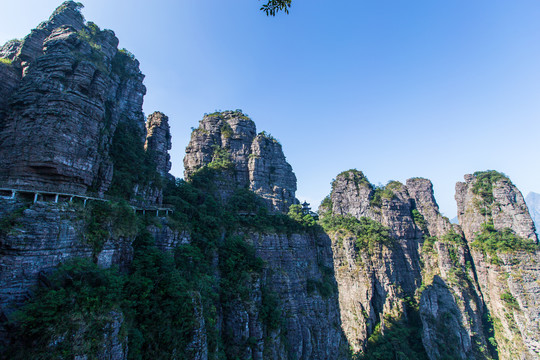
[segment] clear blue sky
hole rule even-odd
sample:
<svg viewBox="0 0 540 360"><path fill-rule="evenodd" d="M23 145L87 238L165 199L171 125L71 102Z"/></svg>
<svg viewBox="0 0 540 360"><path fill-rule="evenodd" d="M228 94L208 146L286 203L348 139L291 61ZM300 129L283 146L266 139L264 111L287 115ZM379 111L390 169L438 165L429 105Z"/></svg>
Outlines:
<svg viewBox="0 0 540 360"><path fill-rule="evenodd" d="M144 108L146 115L158 109L170 116L173 139L173 174L182 177L182 161L192 126L196 127L205 112L241 108L256 122L259 131L266 130L279 139L298 179L298 197L316 205L329 193L331 180L341 171L351 168L361 169L374 184L418 176L433 180L437 201L445 215L455 217L454 187L464 174L489 168L507 173L525 195L530 191L540 192L540 100L540 2L536 0L408 0L294 0L290 15L268 18L258 10L262 2L255 0L87 0L83 13L88 20L115 31L122 46L134 53L140 62L148 90ZM27 0L4 2L0 7L0 43L24 36L41 21L46 19L62 1Z"/></svg>

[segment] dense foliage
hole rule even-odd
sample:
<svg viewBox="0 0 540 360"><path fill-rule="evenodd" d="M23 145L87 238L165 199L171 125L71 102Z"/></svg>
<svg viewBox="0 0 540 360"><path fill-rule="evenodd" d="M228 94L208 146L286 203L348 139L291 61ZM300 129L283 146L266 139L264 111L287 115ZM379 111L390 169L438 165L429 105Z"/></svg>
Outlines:
<svg viewBox="0 0 540 360"><path fill-rule="evenodd" d="M114 165L114 171L111 185L107 194L130 200L134 194L135 185L143 186L151 184L160 187L161 183L160 177L156 170L156 165L152 160L152 156L144 150L143 135L142 129L137 126L133 121L121 121L118 125L114 134L111 148L109 153Z"/></svg>
<svg viewBox="0 0 540 360"><path fill-rule="evenodd" d="M476 195L480 196L483 199L484 203L489 205L493 203L494 199L493 194L493 184L503 179L508 180L508 178L505 174L492 170L485 171L474 172L475 180L472 188L472 192Z"/></svg>
<svg viewBox="0 0 540 360"><path fill-rule="evenodd" d="M12 359L21 359L38 358L43 359L70 358L76 355L90 354L95 356L100 350L99 345L104 336L103 330L106 324L111 322L115 312L119 312L122 304L122 293L124 278L113 269L103 270L88 260L74 259L63 264L49 276L41 281L41 286L37 289L36 293L15 316L16 323L17 341L7 352L8 357Z"/></svg>
<svg viewBox="0 0 540 360"><path fill-rule="evenodd" d="M381 327L381 323L377 324L374 331L368 340L368 345L365 353L355 355L353 360L385 360L389 359L406 360L428 360L422 341L422 324L418 310L418 305L412 298L406 298L407 302L405 305L406 317L397 319L389 318L384 318L384 332ZM445 359L450 359L451 357Z"/></svg>
<svg viewBox="0 0 540 360"><path fill-rule="evenodd" d="M394 243L394 239L389 234L389 229L377 222L366 217L362 217L358 219L350 215L344 216L340 215L334 216L326 216L321 219L320 223L327 232L345 231L355 236L357 249L366 249L371 252L375 247L381 245L390 246Z"/></svg>
<svg viewBox="0 0 540 360"><path fill-rule="evenodd" d="M413 209L412 211L412 215L414 223L421 229L425 236L428 233L427 223L424 217L417 209Z"/></svg>
<svg viewBox="0 0 540 360"><path fill-rule="evenodd" d="M483 224L482 231L476 235L475 239L470 245L475 248L496 258L497 252L507 253L517 251L523 251L530 252L538 250L539 246L532 240L519 237L509 228L498 231L494 228L492 221L487 223Z"/></svg>
<svg viewBox="0 0 540 360"><path fill-rule="evenodd" d="M187 281L176 267L172 256L159 250L154 246L152 236L144 230L137 238L134 244L135 252L130 274L126 277L124 289L123 308L129 323L129 359L165 359L175 352L184 353L191 337L195 322L194 315L195 300Z"/></svg>
<svg viewBox="0 0 540 360"><path fill-rule="evenodd" d="M267 334L282 327L281 306L277 294L264 284L259 290L253 284L262 278L264 263L256 254L254 248L241 233L251 231L290 234L297 232L315 232L319 229L312 217L306 218L299 206L293 207L290 215L270 213L261 198L247 189L237 189L224 205L214 197L214 181L223 169L205 168L198 172L191 183L180 180L166 183L164 189L165 202L174 205L175 211L168 219L169 226L179 231L189 231L191 243L177 246L173 254L163 252L155 246L153 237L145 229L149 222L161 226L158 221L136 214L127 203L93 202L83 210L84 240L94 248L94 261L78 260L61 265L39 288L11 325L18 331L19 340L10 349L11 358L45 358L53 343L53 357L70 358L79 354L89 354L91 359L103 350L104 329L116 324L120 327L119 341L128 341L128 359L169 358L171 353L188 354L194 330L202 317L205 323L209 352L219 358L234 357L235 353L226 332L218 332L218 313L231 304L251 302L254 296L260 300L249 306L257 306ZM133 262L127 272L120 272L114 269L100 269L94 264L106 240L135 237ZM320 284L315 285L324 297L335 290L328 287L326 274ZM10 224L16 220L10 217L2 220ZM125 160L130 154L120 154ZM260 291L258 298L252 291Z"/></svg>
<svg viewBox="0 0 540 360"><path fill-rule="evenodd" d="M92 203L84 210L85 224L85 230L83 234L86 242L92 246L94 260L97 255L101 251L106 240L111 239L115 240L121 237L133 237L139 232L139 222L132 208L125 202L115 203L117 202L109 202L97 201Z"/></svg>

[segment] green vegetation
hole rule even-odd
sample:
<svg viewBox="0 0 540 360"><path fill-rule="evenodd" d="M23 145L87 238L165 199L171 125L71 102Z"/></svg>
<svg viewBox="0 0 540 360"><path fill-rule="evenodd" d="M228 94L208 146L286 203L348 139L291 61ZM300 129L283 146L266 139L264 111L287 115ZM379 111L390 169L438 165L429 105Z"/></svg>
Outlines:
<svg viewBox="0 0 540 360"><path fill-rule="evenodd" d="M369 181L365 175L364 176L363 172L355 169L349 169L351 170L344 171L339 174L338 174L336 178L344 178L348 180L353 181L358 192L360 185L367 186L371 188L373 188L373 186ZM335 180L333 180L332 183L332 190L336 189L335 188Z"/></svg>
<svg viewBox="0 0 540 360"><path fill-rule="evenodd" d="M140 75L140 70L138 70L138 65L137 61L132 53L125 49L120 49L116 54L112 60L111 64L112 66L112 73L116 74L123 80L127 79L135 75ZM136 70L136 72L130 71L131 70Z"/></svg>
<svg viewBox="0 0 540 360"><path fill-rule="evenodd" d="M506 291L500 295L500 299L503 300L506 305L511 308L516 310L520 310L520 308L519 304L516 299L509 291Z"/></svg>
<svg viewBox="0 0 540 360"><path fill-rule="evenodd" d="M481 251L485 254L489 254L494 262L498 262L497 252L506 253L519 251L533 252L539 250L539 245L532 240L522 238L513 233L512 229L503 229L500 231L495 230L492 221L484 224L481 232L476 235L475 240L471 243L471 247L475 248Z"/></svg>
<svg viewBox="0 0 540 360"><path fill-rule="evenodd" d="M241 109L237 109L235 110L226 110L224 111L220 110L216 110L212 113L208 114L209 113L205 113L204 115L210 117L214 117L218 118L223 119L223 116L227 113L232 116L240 119L252 121L248 116L248 115L243 113Z"/></svg>
<svg viewBox="0 0 540 360"><path fill-rule="evenodd" d="M83 235L86 242L92 246L94 261L101 250L106 240L111 239L115 240L121 237L134 237L139 231L139 221L132 208L125 202L118 203L101 201L93 202L85 211L85 221L86 227Z"/></svg>
<svg viewBox="0 0 540 360"><path fill-rule="evenodd" d="M142 129L137 126L133 121L121 121L118 125L114 134L111 148L109 153L114 165L114 170L112 182L107 194L128 200L132 199L134 195L134 190L136 185L143 186L152 184L153 186L162 187L161 178L157 172L155 163L152 160L152 154L144 151L143 134Z"/></svg>
<svg viewBox="0 0 540 360"><path fill-rule="evenodd" d="M320 207L321 207L323 212L326 213L331 213L333 209L333 204L330 195L329 195L325 197L321 203Z"/></svg>
<svg viewBox="0 0 540 360"><path fill-rule="evenodd" d="M69 6L67 2L65 2L57 8L53 14L53 16L54 16L60 13L66 9ZM84 8L84 5L80 2L75 2L76 8L76 10L80 11L80 9Z"/></svg>
<svg viewBox="0 0 540 360"><path fill-rule="evenodd" d="M268 2L261 7L260 10L265 12L267 16L274 16L281 11L282 11L287 14L289 13L289 9L291 6L292 0L268 0Z"/></svg>
<svg viewBox="0 0 540 360"><path fill-rule="evenodd" d="M425 236L424 235L424 240L422 248L422 251L427 252L433 252L435 251L434 246L437 241L439 241L437 237Z"/></svg>
<svg viewBox="0 0 540 360"><path fill-rule="evenodd" d="M257 135L260 136L274 143L279 144L280 144L278 140L270 134L264 131L261 132Z"/></svg>
<svg viewBox="0 0 540 360"><path fill-rule="evenodd" d="M356 245L359 250L366 249L371 253L375 247L380 245L391 246L394 244L394 239L391 238L389 234L389 229L377 222L366 217L358 219L350 215L344 216L339 215L335 216L325 216L319 222L326 232L346 231L356 237Z"/></svg>
<svg viewBox="0 0 540 360"><path fill-rule="evenodd" d="M119 336L121 342L129 334L129 359L166 358L175 351L183 353L190 340L194 324L193 311L194 307L187 282L175 267L173 258L168 254L158 250L153 244L153 238L143 230L134 243L134 259L129 273L121 274L115 269L102 269L89 260L73 259L61 265L41 284L36 293L17 314L15 322L19 342L9 349L10 358L16 359L37 358L69 358L85 354L93 359L99 351L104 335L103 329L123 315Z"/></svg>
<svg viewBox="0 0 540 360"><path fill-rule="evenodd" d="M260 314L262 322L266 325L268 331L272 331L276 330L281 326L282 322L281 314L282 314L281 310L279 306L279 299L276 293L270 290L266 287L262 287L262 305L260 310Z"/></svg>
<svg viewBox="0 0 540 360"><path fill-rule="evenodd" d="M406 296L405 310L407 315L402 318L393 319L395 318L384 318L384 332L382 331L380 322L377 324L373 333L369 338L366 351L362 354L354 354L353 360L385 360L389 359L410 360L423 360L428 358L422 343L422 324L418 310L418 304L412 299Z"/></svg>
<svg viewBox="0 0 540 360"><path fill-rule="evenodd" d="M391 200L395 197L393 190L392 192L392 188L387 185L386 187L378 186L373 188L373 193L370 199L370 204L372 207L376 207L380 208L382 205L382 199Z"/></svg>
<svg viewBox="0 0 540 360"><path fill-rule="evenodd" d="M302 209L302 205L294 204L290 206L289 210L288 215L290 218L303 226L308 227L312 227L316 225L316 221L314 217L310 214L304 214Z"/></svg>
<svg viewBox="0 0 540 360"><path fill-rule="evenodd" d="M412 211L412 215L414 223L421 229L424 234L428 234L427 222L426 221L424 217L417 209L413 209Z"/></svg>
<svg viewBox="0 0 540 360"><path fill-rule="evenodd" d="M233 134L233 130L229 123L225 121L221 127L221 135L225 138L230 138Z"/></svg>
<svg viewBox="0 0 540 360"><path fill-rule="evenodd" d="M474 173L476 180L472 188L472 192L476 195L480 196L483 200L484 204L488 205L492 204L494 200L493 193L493 184L503 179L508 180L508 178L505 174L492 170L485 171L480 171Z"/></svg>
<svg viewBox="0 0 540 360"><path fill-rule="evenodd" d="M10 59L4 58L0 58L0 64L8 65L12 65L12 61Z"/></svg>
<svg viewBox="0 0 540 360"><path fill-rule="evenodd" d="M220 273L222 277L221 281L222 289L221 294L224 305L238 297L245 302L250 299L250 292L252 281L259 277L262 271L264 263L260 258L256 256L254 247L246 242L241 236L232 236L227 238L219 250L219 255L222 260L220 263Z"/></svg>
<svg viewBox="0 0 540 360"><path fill-rule="evenodd" d="M83 55L83 53L77 50L72 53L80 60L85 60L90 62L94 64L99 71L106 74L108 73L108 68L105 63L105 55L102 50L100 45L101 39L103 35L101 29L97 25L92 22L88 22L85 27L78 32L79 38L90 46L90 53Z"/></svg>
<svg viewBox="0 0 540 360"><path fill-rule="evenodd" d="M306 283L306 288L309 295L313 295L317 291L321 297L326 298L338 293L337 284L335 280L333 268L322 265L319 265L319 268L322 274L322 278L318 280L319 279L308 279Z"/></svg>
<svg viewBox="0 0 540 360"><path fill-rule="evenodd" d="M345 179L353 182L356 188L357 192L359 192L361 186L370 188L372 191L370 198L370 206L377 208L382 207L382 199L392 200L395 196L394 192L400 190L403 185L397 181L389 181L386 186L376 186L370 183L366 176L362 172L355 169L352 169L339 173L336 179ZM332 182L332 191L335 191L336 181L335 178Z"/></svg>
<svg viewBox="0 0 540 360"><path fill-rule="evenodd" d="M148 232L142 231L134 243L135 253L130 272L125 281L122 309L126 315L129 335L129 350L128 359L165 359L175 352L184 353L190 341L195 324L194 311L194 299L196 295L191 293L193 289L175 266L175 262L171 255L158 250L153 243L153 239Z"/></svg>
<svg viewBox="0 0 540 360"><path fill-rule="evenodd" d="M114 313L121 309L122 293L124 279L114 269L104 270L87 260L74 259L59 266L37 290L35 295L16 313L15 320L19 325L16 329L18 343L13 345L7 352L9 359L40 359L71 358L75 355L89 354L93 359L99 350L100 343L104 336L103 330L106 324L111 322Z"/></svg>
<svg viewBox="0 0 540 360"><path fill-rule="evenodd" d="M206 166L213 170L231 170L234 166L233 162L231 161L230 154L228 150L217 145L213 145L213 157L211 162Z"/></svg>
<svg viewBox="0 0 540 360"><path fill-rule="evenodd" d="M441 241L446 243L449 244L453 244L462 246L466 245L465 239L459 234L457 233L452 229L444 235L442 236Z"/></svg>
<svg viewBox="0 0 540 360"><path fill-rule="evenodd" d="M8 234L12 229L16 227L20 218L22 217L24 210L28 209L28 205L22 205L12 211L7 213L0 218L0 236L4 236Z"/></svg>

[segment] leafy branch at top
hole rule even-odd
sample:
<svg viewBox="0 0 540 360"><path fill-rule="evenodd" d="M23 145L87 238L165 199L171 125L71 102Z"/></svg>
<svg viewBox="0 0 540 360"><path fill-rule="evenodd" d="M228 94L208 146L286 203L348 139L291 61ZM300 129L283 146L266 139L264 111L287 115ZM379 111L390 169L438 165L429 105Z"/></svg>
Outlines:
<svg viewBox="0 0 540 360"><path fill-rule="evenodd" d="M260 10L265 12L267 16L276 16L276 15L279 11L283 11L287 14L289 13L289 9L291 6L292 0L270 0L260 8Z"/></svg>

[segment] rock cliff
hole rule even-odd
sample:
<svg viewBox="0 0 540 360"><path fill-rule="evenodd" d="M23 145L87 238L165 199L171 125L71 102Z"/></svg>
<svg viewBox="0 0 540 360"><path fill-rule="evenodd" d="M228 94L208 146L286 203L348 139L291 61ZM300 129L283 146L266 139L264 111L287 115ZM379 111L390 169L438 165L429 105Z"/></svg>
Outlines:
<svg viewBox="0 0 540 360"><path fill-rule="evenodd" d="M295 203L296 179L291 167L287 162L283 153L281 145L276 139L264 132L257 134L254 122L238 110L205 115L201 121L198 128L193 130L190 142L186 149L186 155L184 159L185 178L190 180L203 166L222 170L218 191L222 199L226 200L236 188L247 188L259 195L265 200L270 210L286 212L291 204Z"/></svg>
<svg viewBox="0 0 540 360"><path fill-rule="evenodd" d="M472 241L476 233L482 230L482 226L490 220L497 231L508 227L519 236L538 241L534 224L529 214L527 206L521 193L504 174L493 171L478 172L473 175L465 175L465 182L457 182L456 187L456 199L458 207L458 218L466 238Z"/></svg>
<svg viewBox="0 0 540 360"><path fill-rule="evenodd" d="M254 246L256 253L266 264L260 278L253 280L249 302L237 301L223 304L223 332L228 334L236 345L233 353L243 359L285 359L289 358L306 359L347 359L349 348L340 326L339 309L335 281L333 277L330 239L324 234L263 234L251 233L247 241ZM275 294L281 313L280 324L270 332L262 324L263 314L259 302L264 301L264 293L269 291ZM256 343L255 347L249 344L250 337ZM322 291L323 284L328 287Z"/></svg>
<svg viewBox="0 0 540 360"><path fill-rule="evenodd" d="M537 238L533 222L520 192L505 175L494 171L485 171L465 176L466 182L456 184L456 198L458 206L458 215L471 248L478 281L486 306L493 320L494 330L494 338L497 342L500 359L520 358L525 359L537 359L540 355L539 313L540 309L540 286L537 281L540 261L540 252L536 246Z"/></svg>
<svg viewBox="0 0 540 360"><path fill-rule="evenodd" d="M118 40L111 30L101 30L93 23L86 23L80 11L81 4L66 0L51 16L49 20L42 23L22 40L9 42L1 48L0 55L4 61L0 63L0 175L0 184L4 187L20 187L79 194L90 192L101 194L108 190L113 180L114 167L110 152L114 136L119 123L130 124L131 128L139 129L140 147L144 145L145 121L142 111L143 97L146 91L137 60L125 50L117 50ZM166 142L163 147L154 149L167 152L168 148ZM160 172L164 172L166 167L161 164Z"/></svg>
<svg viewBox="0 0 540 360"><path fill-rule="evenodd" d="M167 177L171 168L170 156L168 152L172 147L170 128L167 116L160 112L154 112L153 114L149 115L146 124L146 137L145 148L146 152L151 154L151 160L155 163L157 171L162 177Z"/></svg>
<svg viewBox="0 0 540 360"><path fill-rule="evenodd" d="M186 181L169 177L171 138L167 115L156 111L145 120L141 110L145 89L137 60L125 50L118 50L115 34L83 20L78 3L67 1L23 40L9 41L0 50L0 175L0 358L30 358L125 359L129 358L248 359L389 359L536 359L540 357L540 253L536 231L520 192L505 175L494 171L477 172L455 186L460 227L441 215L429 180L420 178L374 187L361 171L351 170L338 174L319 210L320 222L295 205L296 178L278 141L265 132L257 133L254 122L238 110L205 115L191 136L184 161ZM3 187L27 187L80 194L111 195L126 201L92 200L14 196ZM140 210L163 202L163 198L175 208L167 215Z"/></svg>
<svg viewBox="0 0 540 360"><path fill-rule="evenodd" d="M485 315L482 297L475 279L470 252L459 228L450 224L449 220L441 215L433 195L432 183L428 180L417 178L407 180L406 185L393 181L383 188L374 187L360 171L350 170L338 175L332 185L332 192L320 207L323 225L331 235L334 255L334 265L339 290L341 315L344 330L354 351L367 355L384 352L388 356L401 350L411 358L439 359L447 356L460 359L494 357L488 343L489 332L485 330ZM403 348L390 350L382 344L394 337L399 338Z"/></svg>

